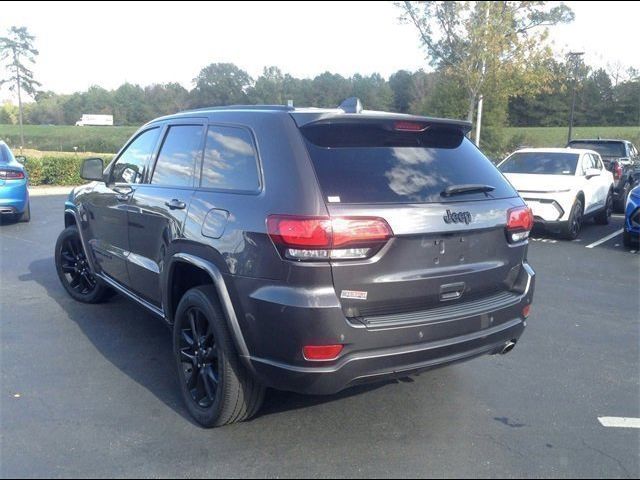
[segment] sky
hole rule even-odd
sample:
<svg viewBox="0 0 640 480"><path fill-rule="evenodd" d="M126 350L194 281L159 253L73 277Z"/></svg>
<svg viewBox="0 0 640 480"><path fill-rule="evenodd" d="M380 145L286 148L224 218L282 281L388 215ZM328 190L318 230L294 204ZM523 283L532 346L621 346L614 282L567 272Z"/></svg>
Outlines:
<svg viewBox="0 0 640 480"><path fill-rule="evenodd" d="M385 77L400 69L415 70L429 67L414 27L398 22L399 9L390 2L140 2L19 2L3 1L0 16L0 35L13 25L24 26L36 37L36 46L40 52L33 70L43 89L63 93L85 90L94 83L110 90L128 82L144 85L177 81L188 89L201 68L213 62L232 62L256 78L264 67L274 65L297 77L312 77L327 70L344 75L380 73ZM595 67L615 63L640 68L639 34L640 2L567 2L577 16L572 24L554 28L551 35L555 51L579 50L586 52L585 61ZM7 97L7 91L0 91L0 100Z"/></svg>

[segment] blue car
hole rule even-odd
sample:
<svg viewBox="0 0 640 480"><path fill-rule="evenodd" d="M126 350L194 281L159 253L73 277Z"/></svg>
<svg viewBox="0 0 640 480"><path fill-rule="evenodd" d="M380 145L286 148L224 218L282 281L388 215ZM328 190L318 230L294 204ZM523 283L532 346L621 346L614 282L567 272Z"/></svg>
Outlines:
<svg viewBox="0 0 640 480"><path fill-rule="evenodd" d="M23 165L17 161L9 148L4 142L0 141L0 216L4 218L8 216L16 220L23 222L30 222L30 207L28 187L28 175Z"/></svg>
<svg viewBox="0 0 640 480"><path fill-rule="evenodd" d="M625 218L623 240L626 247L638 246L640 238L640 184L631 190L626 203Z"/></svg>

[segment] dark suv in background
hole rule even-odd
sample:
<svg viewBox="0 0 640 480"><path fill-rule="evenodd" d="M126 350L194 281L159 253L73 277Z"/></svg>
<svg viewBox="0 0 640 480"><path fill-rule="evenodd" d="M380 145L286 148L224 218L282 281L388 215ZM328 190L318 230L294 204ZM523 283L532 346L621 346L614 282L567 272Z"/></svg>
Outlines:
<svg viewBox="0 0 640 480"><path fill-rule="evenodd" d="M359 101L350 100L337 109L301 109L279 106L228 107L191 111L155 120L140 129L105 169L101 159L85 160L82 176L93 183L74 189L65 205L65 228L57 242L55 255L58 274L67 292L77 300L94 304L119 291L167 322L173 329L175 363L184 399L191 414L202 426L217 426L249 418L259 410L266 387L312 394L331 394L357 384L398 377L487 354L505 353L512 349L524 330L534 290L534 273L527 263L528 236L534 219L525 203L486 157L466 137L471 125L463 122L361 110Z"/></svg>
<svg viewBox="0 0 640 480"><path fill-rule="evenodd" d="M581 139L570 141L567 146L570 148L593 150L600 154L607 169L613 173L614 177L614 208L619 212L624 212L628 195L631 190L640 180L640 154L636 148L631 142L624 140L602 139Z"/></svg>

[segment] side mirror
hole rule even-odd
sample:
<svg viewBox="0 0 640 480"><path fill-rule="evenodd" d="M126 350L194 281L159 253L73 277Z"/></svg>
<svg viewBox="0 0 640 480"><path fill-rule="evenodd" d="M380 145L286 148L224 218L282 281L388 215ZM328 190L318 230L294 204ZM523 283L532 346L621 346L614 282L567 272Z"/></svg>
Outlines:
<svg viewBox="0 0 640 480"><path fill-rule="evenodd" d="M104 176L103 172L104 170L104 163L103 159L99 158L90 158L84 160L82 164L80 175L83 179L91 181L104 181Z"/></svg>
<svg viewBox="0 0 640 480"><path fill-rule="evenodd" d="M27 159L25 156L21 155L14 157L17 162L24 165L25 164Z"/></svg>
<svg viewBox="0 0 640 480"><path fill-rule="evenodd" d="M590 168L586 170L585 175L587 179L602 175L601 174L601 170L593 168Z"/></svg>

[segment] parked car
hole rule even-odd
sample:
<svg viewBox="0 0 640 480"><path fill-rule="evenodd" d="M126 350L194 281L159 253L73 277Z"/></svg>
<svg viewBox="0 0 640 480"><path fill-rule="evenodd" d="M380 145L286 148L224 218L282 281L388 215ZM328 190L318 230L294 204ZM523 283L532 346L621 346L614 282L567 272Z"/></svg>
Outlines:
<svg viewBox="0 0 640 480"><path fill-rule="evenodd" d="M28 175L23 165L20 161L24 162L24 157L15 157L10 149L5 142L0 141L0 216L7 217L23 222L29 222L31 217L30 212L30 208L28 184Z"/></svg>
<svg viewBox="0 0 640 480"><path fill-rule="evenodd" d="M614 188L614 208L620 212L624 212L628 195L633 186L640 180L640 155L637 149L631 142L624 140L600 139L588 139L584 140L572 140L567 146L571 148L588 149L598 152L604 162L607 169L613 173L615 183Z"/></svg>
<svg viewBox="0 0 640 480"><path fill-rule="evenodd" d="M612 174L604 168L600 155L591 150L571 149L544 149L535 148L518 150L498 165L499 169L517 190L533 211L534 221L552 232L560 233L565 239L574 239L578 237L585 218L594 217L596 222L602 224L608 224L613 208L614 183Z"/></svg>
<svg viewBox="0 0 640 480"><path fill-rule="evenodd" d="M182 393L190 414L206 428L248 419L259 410L266 387L310 394L332 394L354 385L398 377L487 354L510 352L523 332L533 297L535 276L527 261L528 237L533 222L529 208L487 158L465 136L472 126L466 122L361 110L359 101L350 100L337 109L305 109L262 106L215 108L186 112L154 120L139 130L105 169L101 159L86 159L81 175L93 183L74 189L65 204L65 228L57 241L55 256L59 279L72 298L92 304L107 299L110 289L120 292L166 321L173 329L175 363Z"/></svg>
<svg viewBox="0 0 640 480"><path fill-rule="evenodd" d="M627 247L638 247L640 242L640 185L634 188L630 193L627 200L625 212L625 220L623 237L624 245Z"/></svg>

